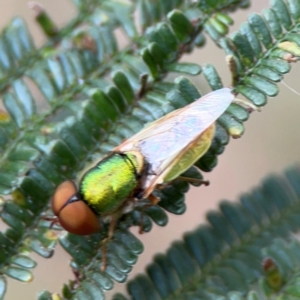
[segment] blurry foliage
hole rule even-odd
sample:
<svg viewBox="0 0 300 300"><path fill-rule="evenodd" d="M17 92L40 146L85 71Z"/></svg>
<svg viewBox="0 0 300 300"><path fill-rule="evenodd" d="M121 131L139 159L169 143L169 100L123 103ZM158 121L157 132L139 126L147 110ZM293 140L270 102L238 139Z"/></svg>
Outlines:
<svg viewBox="0 0 300 300"><path fill-rule="evenodd" d="M228 13L249 6L248 1L226 0L134 0L73 0L79 14L63 28L58 29L45 10L36 3L30 3L38 22L48 39L45 45L37 49L23 19L16 18L4 28L0 37L0 89L3 106L0 111L0 191L2 208L1 218L9 226L0 236L0 299L5 297L7 276L26 282L32 280L31 270L36 264L29 254L33 251L49 259L58 240L73 258L71 265L81 281L72 280L64 285L60 296L46 291L39 293L39 299L105 299L104 291L112 289L115 281L124 282L143 249L141 242L128 231L129 226L140 225L141 207L137 206L133 211L123 216L119 223L113 239L108 244L108 266L105 272L101 272L101 241L106 235L106 229L101 233L84 237L64 233L58 239L43 216L51 215L49 201L56 186L65 179L74 179L87 164L105 153L139 130L146 124L200 97L199 91L187 78L180 76L170 83L164 79L171 73L197 75L202 73L213 91L223 86L215 66L178 62L183 55L204 46L206 37L211 38L229 56L235 92L240 93L257 106L265 106L268 96L276 96L278 92L277 84L290 69L290 63L297 61L300 56L300 2L296 0L274 0L271 7L260 14L252 13L238 31L227 36L228 28L233 22ZM285 178L269 177L261 187L242 197L240 204L220 203L220 211L207 214L210 225L204 225L195 231L185 235L184 241L175 243L165 255L158 255L147 269L148 275L139 276L127 286L132 299L298 299L300 294L299 283L299 243L290 237L299 227L300 170L295 168L287 170ZM231 136L238 137L243 134L243 123L249 116L248 110L233 103L218 120L216 134L210 149L195 165L202 171L211 171L217 163L217 156L222 153ZM161 202L157 206L146 209L143 224L144 231L151 231L152 221L162 226L168 222L165 210L180 215L185 211L184 195L189 189L187 182L175 182L160 192ZM127 47L119 49L115 32L120 27L129 40ZM192 167L186 175L201 178L199 171ZM33 89L39 90L45 103L40 109L40 97L34 96ZM127 299L121 295L116 295L113 299Z"/></svg>

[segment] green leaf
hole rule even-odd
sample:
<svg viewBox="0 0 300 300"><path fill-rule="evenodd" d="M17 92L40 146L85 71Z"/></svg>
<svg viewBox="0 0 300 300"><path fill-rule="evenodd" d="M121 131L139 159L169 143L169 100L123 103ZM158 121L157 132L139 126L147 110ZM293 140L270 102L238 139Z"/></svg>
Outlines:
<svg viewBox="0 0 300 300"><path fill-rule="evenodd" d="M126 101L120 91L120 90L113 86L112 86L107 89L107 95L110 99L111 102L116 106L117 106L119 113L124 113L126 110Z"/></svg>
<svg viewBox="0 0 300 300"><path fill-rule="evenodd" d="M290 71L290 66L286 61L279 59L269 59L269 58L261 61L261 64L264 66L269 67L282 74L286 73Z"/></svg>
<svg viewBox="0 0 300 300"><path fill-rule="evenodd" d="M266 67L262 66L258 68L257 68L252 72L255 74L261 76L270 81L279 82L282 80L282 76L276 72L271 69Z"/></svg>
<svg viewBox="0 0 300 300"><path fill-rule="evenodd" d="M57 88L60 92L65 86L66 82L66 77L61 64L60 63L59 59L57 57L55 58L49 58L47 61L49 69L52 75Z"/></svg>
<svg viewBox="0 0 300 300"><path fill-rule="evenodd" d="M152 76L155 80L158 76L158 72L155 60L154 59L150 53L148 49L143 49L141 53L142 56L144 61L147 65L148 66Z"/></svg>
<svg viewBox="0 0 300 300"><path fill-rule="evenodd" d="M169 60L173 60L174 52L176 52L178 43L176 39L169 26L165 23L160 23L155 27L157 28L153 29L147 33L149 37L149 41L152 42L156 42L162 51L164 56L165 57Z"/></svg>
<svg viewBox="0 0 300 300"><path fill-rule="evenodd" d="M282 0L272 0L271 5L281 23L286 30L290 30L292 26L293 25L287 8L285 4Z"/></svg>
<svg viewBox="0 0 300 300"><path fill-rule="evenodd" d="M244 36L237 32L231 35L231 38L234 44L239 50L241 57L241 62L247 66L251 66L253 63L255 59L254 58L252 50L247 40L247 39L244 38Z"/></svg>
<svg viewBox="0 0 300 300"><path fill-rule="evenodd" d="M265 93L269 96L276 96L278 93L278 89L276 85L267 80L260 76L253 76L246 79L245 78L245 83L251 86L252 86L258 90Z"/></svg>
<svg viewBox="0 0 300 300"><path fill-rule="evenodd" d="M228 33L228 27L222 22L217 18L216 17L212 17L211 19L210 17L210 22L211 26L213 26L216 31L217 32L222 36Z"/></svg>
<svg viewBox="0 0 300 300"><path fill-rule="evenodd" d="M6 289L7 284L6 280L4 276L1 276L0 279L0 299L4 299L4 296L6 292L7 287Z"/></svg>
<svg viewBox="0 0 300 300"><path fill-rule="evenodd" d="M134 93L129 81L125 74L122 72L118 72L114 73L112 78L117 87L119 88L125 98L128 103L128 104L132 104L134 99Z"/></svg>
<svg viewBox="0 0 300 300"><path fill-rule="evenodd" d="M17 125L18 127L22 127L23 126L26 119L26 115L25 114L24 109L21 104L16 98L16 97L12 95L14 94L8 93L4 95L4 99L3 100L5 107L10 115Z"/></svg>
<svg viewBox="0 0 300 300"><path fill-rule="evenodd" d="M193 31L193 26L187 17L179 10L173 10L168 14L168 18L170 21L173 30L178 40L182 42L187 42L189 39Z"/></svg>
<svg viewBox="0 0 300 300"><path fill-rule="evenodd" d="M19 143L9 156L9 159L12 161L31 161L38 157L39 152L35 149L30 146L25 142L21 143Z"/></svg>
<svg viewBox="0 0 300 300"><path fill-rule="evenodd" d="M168 65L167 71L176 72L189 74L192 75L196 75L200 74L202 69L201 68L199 65L191 63L176 63Z"/></svg>
<svg viewBox="0 0 300 300"><path fill-rule="evenodd" d="M255 105L260 106L262 106L266 104L267 102L266 95L253 87L247 86L239 86L241 87L237 87L237 91L243 95L248 99L252 101Z"/></svg>
<svg viewBox="0 0 300 300"><path fill-rule="evenodd" d="M18 255L14 257L13 257L11 261L13 264L21 267L31 269L29 268L34 268L36 266L36 262L29 257L24 255Z"/></svg>
<svg viewBox="0 0 300 300"><path fill-rule="evenodd" d="M5 269L4 273L10 277L11 277L20 281L27 282L29 282L33 280L33 276L30 271L25 270L25 269L14 267L9 267Z"/></svg>
<svg viewBox="0 0 300 300"><path fill-rule="evenodd" d="M56 96L57 92L52 81L48 76L47 72L44 69L40 67L35 67L37 68L30 69L26 71L26 75L32 79L37 85L47 100L50 102L54 101Z"/></svg>
<svg viewBox="0 0 300 300"><path fill-rule="evenodd" d="M260 41L267 49L271 47L272 45L272 38L266 25L264 21L258 14L253 13L248 16L248 21L252 29L257 36Z"/></svg>
<svg viewBox="0 0 300 300"><path fill-rule="evenodd" d="M111 121L115 121L117 117L117 113L116 108L107 95L100 90L93 92L92 98L97 105L102 110L104 115L103 118L107 118L113 120Z"/></svg>
<svg viewBox="0 0 300 300"><path fill-rule="evenodd" d="M256 57L260 57L262 54L263 49L260 43L258 35L255 34L255 29L252 29L251 24L247 23L243 23L240 28L240 31L247 40L250 47Z"/></svg>
<svg viewBox="0 0 300 300"><path fill-rule="evenodd" d="M300 19L300 3L297 1L295 1L291 0L293 1L287 1L286 5L287 5L289 11L294 20L297 21Z"/></svg>
<svg viewBox="0 0 300 300"><path fill-rule="evenodd" d="M55 24L52 20L51 18L41 5L35 3L31 3L31 8L35 11L36 15L35 18L37 22L40 26L43 31L44 31L45 35L51 38L52 37L56 36L58 32L58 30Z"/></svg>
<svg viewBox="0 0 300 300"><path fill-rule="evenodd" d="M264 9L263 15L266 20L267 21L273 36L278 39L282 37L282 30L281 25L274 11L270 9L266 9L265 11Z"/></svg>
<svg viewBox="0 0 300 300"><path fill-rule="evenodd" d="M0 39L0 58L1 68L5 70L6 70L10 69L12 64L12 60L9 54L8 50L8 46L7 43L2 39L4 38ZM4 75L0 76L3 77L3 76Z"/></svg>

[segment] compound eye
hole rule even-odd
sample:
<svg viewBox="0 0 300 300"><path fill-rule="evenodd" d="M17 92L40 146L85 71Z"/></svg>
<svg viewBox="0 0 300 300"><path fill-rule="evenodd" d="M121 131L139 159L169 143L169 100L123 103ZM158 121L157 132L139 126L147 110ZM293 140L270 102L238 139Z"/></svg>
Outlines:
<svg viewBox="0 0 300 300"><path fill-rule="evenodd" d="M70 198L76 194L77 190L75 184L71 181L65 181L58 186L53 195L51 204L53 212L56 216L58 216L62 208L66 205Z"/></svg>
<svg viewBox="0 0 300 300"><path fill-rule="evenodd" d="M71 233L79 235L86 235L94 233L99 232L101 228L99 220L97 216L85 202L80 199L76 199L77 190L75 184L71 181L65 181L57 187L57 188L52 199L52 209L54 213L58 218L61 226L66 230ZM70 198L74 198L69 203Z"/></svg>

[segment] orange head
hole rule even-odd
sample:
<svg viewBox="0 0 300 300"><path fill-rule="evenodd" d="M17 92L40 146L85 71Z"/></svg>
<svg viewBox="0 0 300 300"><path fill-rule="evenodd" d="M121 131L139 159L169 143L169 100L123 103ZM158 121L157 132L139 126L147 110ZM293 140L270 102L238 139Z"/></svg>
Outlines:
<svg viewBox="0 0 300 300"><path fill-rule="evenodd" d="M94 212L81 198L80 194L77 190L75 184L71 181L65 181L58 186L53 196L51 205L52 207L53 213L57 216L61 226L67 231L74 234L81 235L86 235L94 233L99 232L101 228L98 216Z"/></svg>

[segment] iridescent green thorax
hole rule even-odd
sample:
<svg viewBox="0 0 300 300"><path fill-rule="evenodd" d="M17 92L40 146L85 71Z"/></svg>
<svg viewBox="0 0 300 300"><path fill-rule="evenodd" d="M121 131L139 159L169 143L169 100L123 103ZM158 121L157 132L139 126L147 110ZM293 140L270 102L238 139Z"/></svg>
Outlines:
<svg viewBox="0 0 300 300"><path fill-rule="evenodd" d="M137 188L138 184L139 173L142 169L140 162L134 154L130 153L113 153L113 154L102 160L94 167L85 173L80 184L80 192L82 195L82 199L99 215L104 216L117 210L125 200L132 196L133 191Z"/></svg>

